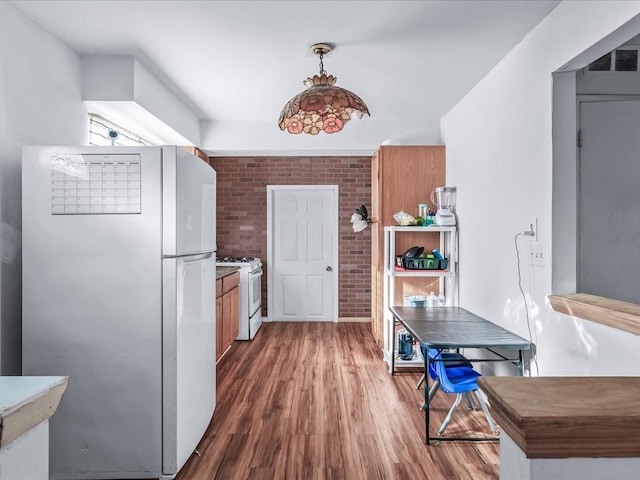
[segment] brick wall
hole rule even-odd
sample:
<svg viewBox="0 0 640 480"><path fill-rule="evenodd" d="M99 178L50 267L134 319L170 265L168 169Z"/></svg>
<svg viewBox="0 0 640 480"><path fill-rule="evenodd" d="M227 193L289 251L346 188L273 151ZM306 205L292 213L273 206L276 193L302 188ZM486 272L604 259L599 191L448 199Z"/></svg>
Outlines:
<svg viewBox="0 0 640 480"><path fill-rule="evenodd" d="M210 157L210 163L217 172L217 234L218 256L248 256L262 258L264 273L262 281L263 299L262 315L267 316L266 274L268 270L267 259L267 224L266 185L339 185L339 317L370 317L371 291L370 263L371 259L371 230L368 228L358 233L353 232L350 219L356 208L363 204L370 210L371 202L371 157Z"/></svg>

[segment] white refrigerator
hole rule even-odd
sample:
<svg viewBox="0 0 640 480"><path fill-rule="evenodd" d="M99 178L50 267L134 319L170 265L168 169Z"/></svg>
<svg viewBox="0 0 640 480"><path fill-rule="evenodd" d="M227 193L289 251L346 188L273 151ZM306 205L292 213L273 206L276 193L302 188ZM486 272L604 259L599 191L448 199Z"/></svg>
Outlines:
<svg viewBox="0 0 640 480"><path fill-rule="evenodd" d="M23 223L23 375L69 375L69 384L55 416L50 421L50 479L173 478L195 449L212 418L215 406L215 257L216 173L209 165L178 147L59 147L24 147L22 169Z"/></svg>

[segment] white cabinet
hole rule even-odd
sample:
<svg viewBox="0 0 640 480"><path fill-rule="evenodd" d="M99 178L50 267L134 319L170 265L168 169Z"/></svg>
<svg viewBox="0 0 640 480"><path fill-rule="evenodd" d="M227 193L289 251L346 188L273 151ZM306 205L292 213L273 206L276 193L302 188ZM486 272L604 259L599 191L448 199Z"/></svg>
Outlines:
<svg viewBox="0 0 640 480"><path fill-rule="evenodd" d="M390 306L403 305L403 298L406 292L402 280L408 278L430 280L429 282L413 282L411 287L412 293L421 288L420 294L426 297L431 291L445 296L445 306L458 306L458 251L457 230L456 226L438 226L432 225L427 227L407 226L390 226L384 227L384 273L383 292L384 318L383 347L384 359L391 370L391 355L398 354L394 349L394 340L397 330L394 319L389 310ZM447 268L443 270L419 269L410 269L398 268L396 264L396 256L405 253L397 250L397 237L405 233L418 234L424 234L425 242L420 246L434 243L433 236L439 240L438 249L444 258L448 260ZM395 367L422 367L424 363L418 352L412 360L404 360L395 357Z"/></svg>

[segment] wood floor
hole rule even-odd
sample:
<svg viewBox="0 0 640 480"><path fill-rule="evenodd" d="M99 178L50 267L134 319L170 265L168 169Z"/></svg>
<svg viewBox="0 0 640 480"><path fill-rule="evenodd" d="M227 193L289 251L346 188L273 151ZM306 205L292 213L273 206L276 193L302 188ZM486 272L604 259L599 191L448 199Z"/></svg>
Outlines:
<svg viewBox="0 0 640 480"><path fill-rule="evenodd" d="M398 480L426 479L430 480L499 479L499 446L497 442L444 442L427 446L424 441L424 417L420 408L424 392L415 388L421 373L389 374L367 323L266 323L252 342L236 342L218 365L218 390L216 412L198 448L201 456L193 455L177 476L177 480L293 479ZM481 411L472 412L461 404L445 433L453 435L472 431L487 435L489 430ZM432 404L433 428L439 426L454 397L439 391Z"/></svg>

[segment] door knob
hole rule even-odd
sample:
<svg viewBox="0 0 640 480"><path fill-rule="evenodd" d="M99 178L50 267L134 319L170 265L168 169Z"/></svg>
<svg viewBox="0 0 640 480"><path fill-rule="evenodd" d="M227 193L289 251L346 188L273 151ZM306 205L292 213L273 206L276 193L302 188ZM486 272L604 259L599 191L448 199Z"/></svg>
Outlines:
<svg viewBox="0 0 640 480"><path fill-rule="evenodd" d="M326 271L330 271L328 272L332 271L332 267L331 266L327 266L326 269Z"/></svg>

